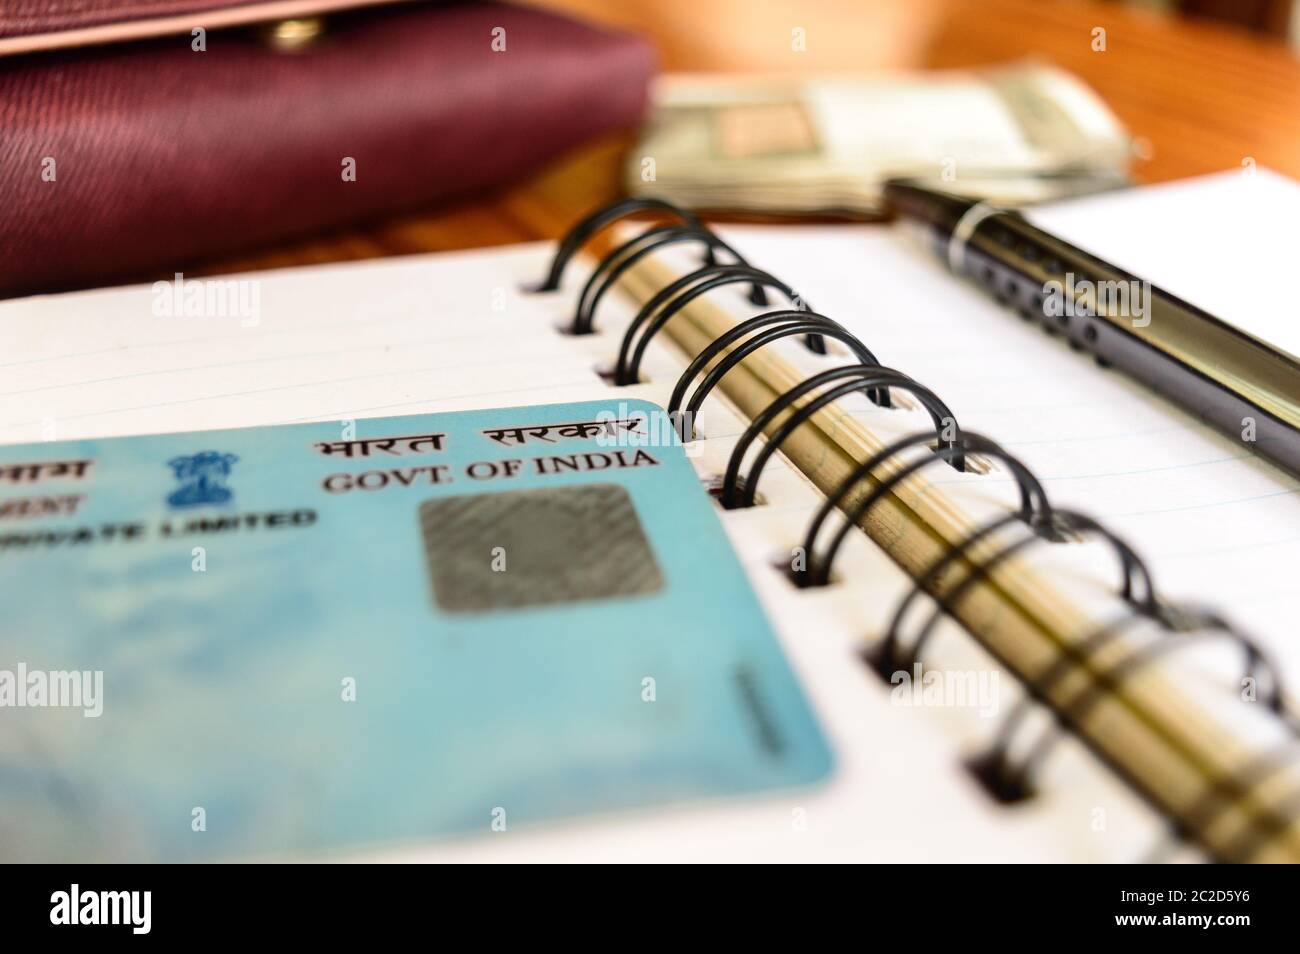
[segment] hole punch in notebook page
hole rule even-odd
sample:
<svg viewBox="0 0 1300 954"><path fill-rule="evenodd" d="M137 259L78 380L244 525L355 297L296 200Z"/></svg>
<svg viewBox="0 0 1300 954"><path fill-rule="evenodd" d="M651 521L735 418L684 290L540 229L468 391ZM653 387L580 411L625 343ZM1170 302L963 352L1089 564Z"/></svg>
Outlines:
<svg viewBox="0 0 1300 954"><path fill-rule="evenodd" d="M1293 622L1300 610L1292 569L1300 560L1300 483L1124 376L1105 370L953 276L907 235L889 226L764 228L736 226L723 231L727 241L797 287L816 289L817 307L855 332L886 365L901 368L941 394L964 427L987 433L1023 460L1042 480L1055 504L1090 512L1132 542L1148 561L1163 596L1218 607L1276 656L1291 687L1300 679L1300 642L1293 639ZM1208 269L1203 249L1182 264L1171 249L1205 243L1224 247L1239 240L1245 226L1191 228L1181 210L1207 196L1206 207L1224 214L1242 209L1222 196L1234 183L1215 178L1094 197L1033 214L1043 225L1198 304L1227 311L1228 289L1242 286L1258 297L1279 272L1268 254L1255 257L1234 248L1219 270ZM1043 562L1055 579L1068 579L1079 600L1098 602L1116 578L1113 561L1096 547L1053 546L1032 550L1030 562ZM927 487L950 494L976 515L1011 500L1012 481L1004 470L978 477L937 471L926 474ZM1259 172L1254 185L1271 193L1255 207L1295 201L1296 185ZM874 428L888 412L862 409L855 415ZM1279 313L1276 304L1256 297L1253 307Z"/></svg>

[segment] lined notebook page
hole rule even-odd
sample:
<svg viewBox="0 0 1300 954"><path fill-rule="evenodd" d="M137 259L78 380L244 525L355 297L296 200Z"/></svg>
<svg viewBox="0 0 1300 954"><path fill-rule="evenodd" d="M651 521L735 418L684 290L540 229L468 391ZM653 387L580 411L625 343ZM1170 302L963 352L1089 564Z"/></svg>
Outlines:
<svg viewBox="0 0 1300 954"><path fill-rule="evenodd" d="M1293 569L1300 561L1300 482L1120 374L1107 371L953 277L923 249L889 226L855 227L732 227L723 233L750 261L782 277L826 313L856 333L885 365L901 369L936 391L949 404L962 426L991 436L1017 455L1039 475L1056 504L1092 513L1133 542L1152 566L1159 589L1167 598L1217 606L1276 654L1292 686L1300 682L1300 642L1293 631L1300 605ZM1004 470L975 479L938 468L928 469L927 480L971 500L990 484L1003 483L1008 501L1014 484ZM1035 558L1077 565L1097 548L1052 547L1035 550ZM1103 553L1100 564L1078 567L1081 576L1110 586L1117 574ZM891 427L890 412L863 408L854 413L872 428Z"/></svg>
<svg viewBox="0 0 1300 954"><path fill-rule="evenodd" d="M593 370L614 355L632 306L612 294L601 306L597 334L577 339L554 330L568 314L590 263L577 263L560 293L538 296L518 291L542 273L553 247L542 245L236 276L259 282L258 322L245 327L238 318L158 317L149 285L0 303L0 443L356 418L602 398L618 394L664 402L685 362L664 342L651 346L646 367L648 383L614 393ZM991 706L898 706L888 685L864 666L857 653L910 584L901 571L862 534L852 534L838 565L845 584L815 591L798 591L771 565L798 541L821 497L803 476L774 459L763 479L764 506L719 513L832 745L836 766L829 781L812 789L767 797L593 819L392 852L403 859L789 859L1123 861L1139 858L1162 838L1152 813L1075 744L1050 763L1042 796L1009 809L991 800L961 766L961 758L979 750L1020 695L1013 677L992 678ZM698 425L707 438L689 448L701 476L719 474L743 423L717 394L704 407ZM955 625L943 629L928 659L971 675L991 670L992 662ZM1104 807L1108 824L1096 826L1097 808Z"/></svg>
<svg viewBox="0 0 1300 954"><path fill-rule="evenodd" d="M156 290L146 285L68 295L31 298L0 304L0 440L6 443L385 416L436 410L576 400L600 396L603 387L589 360L548 326L549 312L518 288L532 278L550 250L537 244L491 254L471 253L236 276L256 289L257 317L158 315Z"/></svg>

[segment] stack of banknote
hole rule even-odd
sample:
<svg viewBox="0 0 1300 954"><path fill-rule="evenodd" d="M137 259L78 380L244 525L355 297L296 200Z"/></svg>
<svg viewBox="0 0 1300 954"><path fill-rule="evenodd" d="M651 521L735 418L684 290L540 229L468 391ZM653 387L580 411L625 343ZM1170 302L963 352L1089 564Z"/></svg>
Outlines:
<svg viewBox="0 0 1300 954"><path fill-rule="evenodd" d="M659 196L694 208L778 214L822 213L871 216L880 212L881 183L897 175L933 181L935 187L1011 204L1024 204L1126 184L1131 143L1123 127L1101 99L1074 76L1050 66L1027 64L982 70L842 77L676 75L663 78L657 86L655 109L642 141L629 157L626 175L632 193Z"/></svg>

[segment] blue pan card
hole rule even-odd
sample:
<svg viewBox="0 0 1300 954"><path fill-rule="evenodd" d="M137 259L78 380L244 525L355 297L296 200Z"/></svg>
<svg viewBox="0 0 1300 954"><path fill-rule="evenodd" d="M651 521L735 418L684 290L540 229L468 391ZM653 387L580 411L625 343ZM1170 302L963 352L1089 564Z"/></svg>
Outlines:
<svg viewBox="0 0 1300 954"><path fill-rule="evenodd" d="M826 744L692 467L661 410L645 402L608 401L0 448L0 805L0 860L196 860L339 853L448 835L515 831L546 819L807 784L829 771Z"/></svg>

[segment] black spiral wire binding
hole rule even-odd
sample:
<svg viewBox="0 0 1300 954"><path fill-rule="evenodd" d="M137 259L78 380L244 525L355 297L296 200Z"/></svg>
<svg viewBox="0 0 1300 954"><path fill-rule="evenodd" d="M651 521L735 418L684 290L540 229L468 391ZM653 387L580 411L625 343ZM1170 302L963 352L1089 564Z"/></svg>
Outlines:
<svg viewBox="0 0 1300 954"><path fill-rule="evenodd" d="M721 504L728 509L754 506L756 500L757 484L765 465L787 439L819 410L855 391L869 392L875 389L896 388L911 393L931 415L935 425L935 439L945 451L947 460L957 470L965 469L965 458L961 443L962 435L950 410L935 393L898 370L874 365L850 365L833 368L810 377L786 391L754 417L733 448L722 483ZM747 476L742 479L739 472L749 448L782 413L795 407L795 402L824 386L833 384L829 389L813 396L786 418L757 453ZM844 378L848 380L838 384L833 382Z"/></svg>
<svg viewBox="0 0 1300 954"><path fill-rule="evenodd" d="M1024 684L1027 692L1003 721L996 736L986 752L971 759L968 764L987 789L1003 802L1020 801L1033 793L1030 775L1034 762L1042 759L1046 753L1037 751L1043 744L1042 739L1029 758L1016 765L1011 762L1009 753L1018 729L1027 719L1035 701L1045 704L1058 681L1073 673L1078 656L1090 657L1115 640L1123 636L1139 623L1149 621L1153 618L1145 612L1131 611L1100 627L1074 647L1072 652L1063 652L1042 676ZM1052 733L1050 728L1042 738Z"/></svg>
<svg viewBox="0 0 1300 954"><path fill-rule="evenodd" d="M1028 692L1004 720L988 752L971 761L976 774L1003 800L1017 800L1032 792L1032 778L1058 742L1068 723L1080 724L1104 695L1117 689L1126 678L1164 654L1213 636L1229 639L1243 648L1245 676L1253 678L1260 672L1266 675L1270 684L1265 706L1276 714L1282 715L1282 689L1275 665L1253 641L1213 614L1190 613L1175 607L1161 606L1153 617L1145 612L1130 613L1101 627L1085 639L1071 643L1046 671L1027 685ZM1026 721L1033 700L1044 702L1052 698L1062 682L1075 671L1076 664L1090 664L1103 649L1130 630L1134 623L1152 619L1166 633L1181 634L1183 638L1154 641L1122 658L1119 662L1103 669L1090 685L1064 704L1050 705L1053 721L1018 761L1011 760L1010 751L1017 730Z"/></svg>
<svg viewBox="0 0 1300 954"><path fill-rule="evenodd" d="M1283 769L1293 766L1297 760L1297 750L1294 737L1253 759L1244 769L1234 771L1229 779L1218 779L1206 791L1236 790L1228 799L1219 800L1200 827L1192 831L1207 831L1231 808L1240 805L1263 784ZM1267 840L1286 831L1300 812L1300 790L1293 790L1279 806L1261 820L1256 814L1251 816L1252 824L1221 853L1230 861L1250 861Z"/></svg>
<svg viewBox="0 0 1300 954"><path fill-rule="evenodd" d="M693 359L679 378L668 404L668 414L683 441L689 441L693 433L692 423L706 398L728 372L754 352L778 340L795 335L814 333L840 341L847 346L864 366L879 367L879 362L866 346L853 334L825 316L810 311L783 310L766 313L743 321L716 338ZM682 410L687 390L707 365L742 338L763 328L767 328L730 351L709 370ZM888 389L881 389L868 395L878 405L889 406Z"/></svg>
<svg viewBox="0 0 1300 954"><path fill-rule="evenodd" d="M593 271L580 293L573 320L570 326L570 333L580 335L593 333L596 308L604 296L631 267L649 255L670 246L687 242L703 244L710 254L721 250L732 257L738 265L747 266L748 262L724 241L704 227L688 225L660 225L635 235L607 254ZM751 284L750 300L753 304L762 306L768 303L766 292L760 284Z"/></svg>
<svg viewBox="0 0 1300 954"><path fill-rule="evenodd" d="M565 271L569 263L587 242L603 229L626 217L643 212L656 212L675 219L684 225L702 231L704 226L694 213L661 199L647 197L624 199L596 209L570 228L560 241L545 277L528 290L535 292L553 291L559 289ZM714 264L713 248L707 248L705 254L706 264Z"/></svg>
<svg viewBox="0 0 1300 954"><path fill-rule="evenodd" d="M752 419L731 453L719 497L726 509L753 506L763 468L784 442L816 413L851 393L861 392L881 406L889 407L891 388L912 393L931 416L935 429L896 440L857 465L828 496L812 519L804 538L805 568L792 574L800 587L830 583L834 560L850 530L904 480L938 460L965 472L969 454L994 459L1008 469L1019 487L1019 508L980 525L921 571L898 605L885 634L863 657L884 678L913 666L942 618L955 615L964 597L1002 563L1036 543L1095 536L1116 555L1120 573L1118 594L1127 611L1080 640L1066 642L1048 670L1025 682L1026 693L1002 723L990 747L967 764L997 799L1012 802L1033 792L1033 776L1065 732L1077 729L1099 703L1138 671L1185 646L1215 638L1233 640L1243 651L1245 676L1265 681L1264 705L1291 732L1287 742L1256 757L1239 770L1212 780L1173 833L1184 839L1195 838L1278 773L1300 761L1300 720L1287 709L1278 669L1258 644L1216 614L1161 602L1147 564L1126 541L1086 514L1054 507L1037 477L1017 458L986 436L960 429L949 407L932 391L899 370L882 366L865 344L831 318L815 312L785 282L753 266L704 227L692 213L654 198L619 202L588 215L565 236L538 291L557 288L567 263L597 231L625 216L648 209L676 218L680 224L654 227L623 243L601 261L584 289L572 331L591 330L596 303L634 262L667 245L695 241L706 246L706 264L666 285L644 303L622 337L614 383L635 383L648 342L674 315L701 295L730 284L751 284L750 300L759 305L763 288L779 291L793 306L740 321L693 357L673 389L667 410L682 441L693 439L693 419L713 389L747 356L783 338L802 335L809 350L824 355L826 337L841 342L858 362L816 373L783 393ZM1268 838L1286 829L1300 810L1299 789L1262 818L1256 812L1248 829L1218 853L1229 860L1249 859ZM1035 701L1050 711L1053 722L1017 761L1010 750ZM1144 622L1153 625L1157 635L1101 668L1096 657ZM904 620L913 605L925 593L934 601L931 612L906 646L901 642ZM1093 680L1063 703L1057 699L1065 679L1083 665ZM1158 798L1093 744L1085 733L1077 735L1158 808ZM836 509L844 516L825 548L818 550L819 537ZM740 473L749 449L770 428L774 428L743 478ZM887 462L917 447L927 453L898 462L887 476L876 474ZM1025 532L1008 542L1004 532L1018 525ZM730 254L736 264L717 264L716 252ZM939 584L956 568L964 574L939 589ZM858 485L870 480L869 490L853 500Z"/></svg>
<svg viewBox="0 0 1300 954"><path fill-rule="evenodd" d="M706 265L668 284L648 300L633 318L624 334L615 367L615 384L620 386L635 383L639 378L639 367L645 351L653 337L678 311L697 298L717 288L739 283L754 283L777 290L798 310L813 310L791 287L769 273L749 266L735 265ZM809 334L805 339L808 348L815 353L825 354L825 343L819 334Z"/></svg>
<svg viewBox="0 0 1300 954"><path fill-rule="evenodd" d="M860 464L827 497L810 523L803 546L808 566L795 577L800 586L819 586L829 582L834 558L852 528L863 520L868 512L906 478L935 461L951 462L956 455L973 453L1000 461L1011 471L1020 491L1021 503L1017 517L1041 535L1055 536L1051 506L1039 481L1025 465L989 438L967 431L959 434L953 446L929 448L931 436L928 432L904 437L888 445ZM889 460L915 446L926 446L930 453L903 465L887 478L883 479L851 508L845 511L845 519L821 556L817 554L816 543L822 528L834 510L841 507L858 484Z"/></svg>
<svg viewBox="0 0 1300 954"><path fill-rule="evenodd" d="M1247 793L1257 789L1283 770L1294 765L1300 757L1300 740L1292 737L1254 757L1243 767L1232 772L1230 779L1217 779L1210 783L1188 812L1185 826L1172 832L1178 838L1186 837L1187 831L1208 831L1231 809L1239 805ZM1254 846L1239 845L1230 850L1229 858L1249 858Z"/></svg>
<svg viewBox="0 0 1300 954"><path fill-rule="evenodd" d="M964 558L976 544L1003 528L1022 521L1021 513L1011 513L988 522L971 533L919 575L899 605L885 635L873 653L875 668L883 674L912 667L942 617L952 615L962 599L978 583L986 579L998 565L1039 541L1057 539L1063 534L1100 537L1115 553L1120 563L1121 577L1119 596L1136 611L1154 618L1161 609L1150 571L1142 559L1128 543L1092 518L1075 511L1053 508L1051 512L1053 535L1034 532L1003 546L981 561L972 563L972 568L960 581L935 599L935 607L906 650L900 649L902 623L908 608L919 593L933 590L946 570Z"/></svg>

